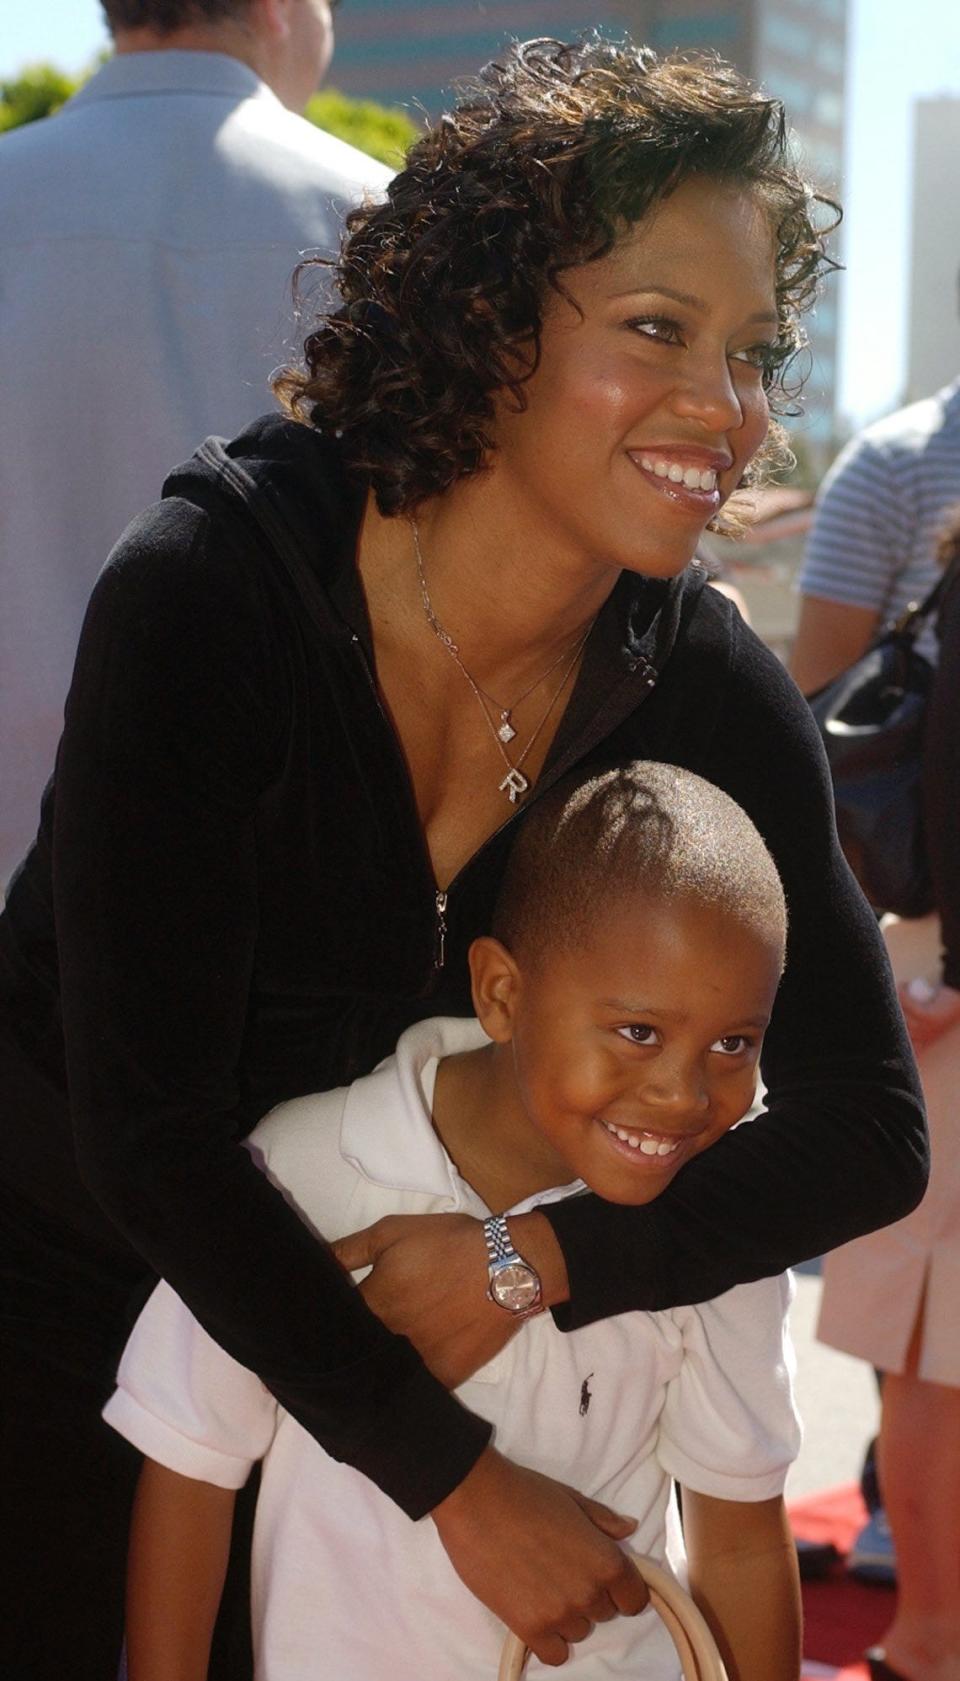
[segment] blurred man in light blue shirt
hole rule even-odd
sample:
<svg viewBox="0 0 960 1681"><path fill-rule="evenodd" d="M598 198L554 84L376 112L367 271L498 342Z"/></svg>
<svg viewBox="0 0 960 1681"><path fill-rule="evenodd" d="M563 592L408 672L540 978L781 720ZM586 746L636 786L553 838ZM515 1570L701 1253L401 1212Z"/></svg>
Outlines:
<svg viewBox="0 0 960 1681"><path fill-rule="evenodd" d="M333 36L329 0L103 0L117 53L56 116L0 139L0 653L0 890L35 834L41 792L51 771L80 624L91 587L112 545L132 516L158 497L165 474L211 432L230 435L270 405L267 377L296 342L290 278L302 250L336 251L343 213L367 191L381 193L390 174L384 167L297 116L330 64Z"/></svg>

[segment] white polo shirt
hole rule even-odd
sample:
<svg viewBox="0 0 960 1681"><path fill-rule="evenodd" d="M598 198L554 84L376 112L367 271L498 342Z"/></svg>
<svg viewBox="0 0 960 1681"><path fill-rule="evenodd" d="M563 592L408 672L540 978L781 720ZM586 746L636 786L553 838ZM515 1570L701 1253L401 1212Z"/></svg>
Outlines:
<svg viewBox="0 0 960 1681"><path fill-rule="evenodd" d="M167 1284L160 1284L129 1341L105 1418L149 1457L183 1474L227 1488L241 1487L256 1459L264 1460L253 1547L253 1610L257 1681L425 1681L494 1681L505 1629L456 1577L429 1518L413 1523L364 1476L328 1457L253 1375L214 1345ZM738 1288L712 1302L659 1313L631 1313L562 1335L546 1313L527 1322L503 1351L456 1392L465 1405L493 1422L496 1447L508 1457L564 1481L640 1520L632 1547L678 1566L682 1555L668 1508L671 1481L728 1500L759 1501L779 1494L799 1443L786 1324L790 1282L783 1276ZM254 1131L248 1145L309 1226L332 1240L390 1213L490 1212L454 1169L430 1124L437 1059L487 1042L477 1022L437 1018L406 1031L393 1057L349 1088L281 1104ZM564 1673L576 1681L642 1674L646 1681L675 1681L679 1671L671 1644L654 1612L601 1625L573 1653ZM528 1198L517 1213L584 1188L578 1183ZM529 1677L549 1672L531 1659Z"/></svg>

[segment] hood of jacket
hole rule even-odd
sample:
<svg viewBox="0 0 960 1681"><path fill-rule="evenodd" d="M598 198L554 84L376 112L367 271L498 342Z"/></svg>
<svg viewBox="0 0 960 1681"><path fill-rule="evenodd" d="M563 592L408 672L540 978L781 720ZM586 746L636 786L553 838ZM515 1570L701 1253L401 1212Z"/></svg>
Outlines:
<svg viewBox="0 0 960 1681"><path fill-rule="evenodd" d="M368 490L366 478L345 465L338 442L309 425L275 414L261 417L230 441L209 437L186 463L172 471L165 483L162 495L184 499L217 516L239 520L282 566L314 625L322 632L343 631L345 615L370 647L363 596L354 564L356 540ZM700 594L706 574L695 564L673 579L663 581L624 571L597 618L584 661L583 688L596 739L652 690Z"/></svg>

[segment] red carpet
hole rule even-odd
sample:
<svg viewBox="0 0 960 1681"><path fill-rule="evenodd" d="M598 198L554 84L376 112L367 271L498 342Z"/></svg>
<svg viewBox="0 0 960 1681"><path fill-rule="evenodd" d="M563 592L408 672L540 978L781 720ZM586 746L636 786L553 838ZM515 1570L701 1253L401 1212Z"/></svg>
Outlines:
<svg viewBox="0 0 960 1681"><path fill-rule="evenodd" d="M827 1581L803 1583L805 1627L803 1681L866 1681L867 1671L861 1660L864 1649L878 1640L891 1620L893 1590L862 1585L846 1578L841 1561ZM811 1496L790 1505L790 1518L796 1535L809 1540L831 1540L841 1554L845 1554L866 1517L858 1486L853 1484Z"/></svg>

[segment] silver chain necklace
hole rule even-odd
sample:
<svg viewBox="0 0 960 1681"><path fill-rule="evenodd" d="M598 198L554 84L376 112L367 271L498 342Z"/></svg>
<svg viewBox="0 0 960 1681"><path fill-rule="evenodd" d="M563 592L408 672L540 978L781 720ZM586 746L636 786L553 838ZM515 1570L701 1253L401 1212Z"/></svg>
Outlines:
<svg viewBox="0 0 960 1681"><path fill-rule="evenodd" d="M507 708L503 708L480 685L465 666L458 647L437 616L428 591L417 522L412 516L409 521L413 536L419 584L425 616L434 634L456 664L472 691L507 769L499 788L513 804L530 788L529 779L522 773L522 767L546 724L573 670L592 628L592 620L572 650L564 650L538 678ZM559 683L552 693L546 708L526 744L515 761L509 757L505 746L518 735L510 720L511 713L565 661L566 663ZM487 705L487 701L499 712L501 721L499 727L494 722Z"/></svg>
<svg viewBox="0 0 960 1681"><path fill-rule="evenodd" d="M512 714L530 695L546 681L568 656L570 649L563 649L540 676L536 678L509 706L504 707L475 679L467 671L460 660L459 649L440 622L433 608L426 585L417 522L411 518L410 522L414 537L421 594L427 619L438 638L461 666L463 673L483 698L499 715L500 723L495 728L500 742L506 745L518 735L512 723Z"/></svg>

